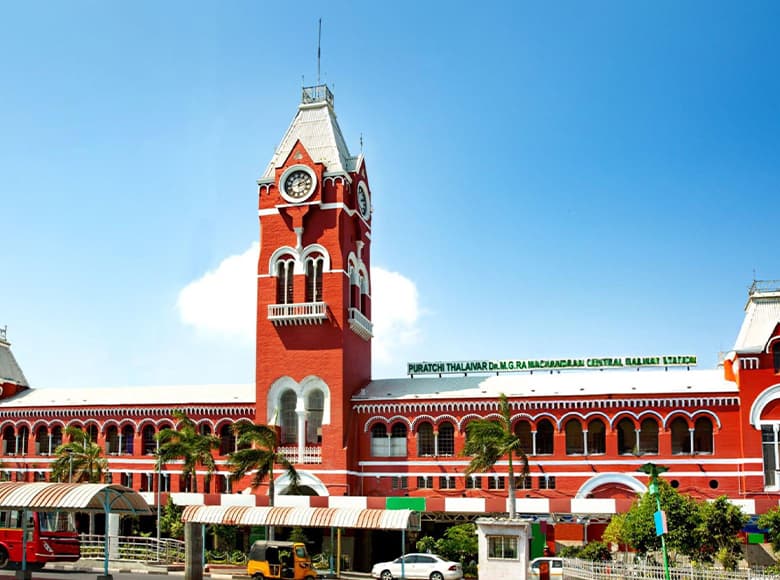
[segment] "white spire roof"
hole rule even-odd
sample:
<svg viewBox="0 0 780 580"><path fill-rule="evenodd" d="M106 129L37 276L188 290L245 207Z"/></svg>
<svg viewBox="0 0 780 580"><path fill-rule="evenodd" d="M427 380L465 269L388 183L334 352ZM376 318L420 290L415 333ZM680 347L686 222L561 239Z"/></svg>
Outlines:
<svg viewBox="0 0 780 580"><path fill-rule="evenodd" d="M323 163L328 173L342 173L355 170L356 158L351 156L337 121L333 106L333 95L325 85L303 88L303 98L296 115L276 150L260 181L273 180L276 168L284 164L296 142L300 141L315 163Z"/></svg>
<svg viewBox="0 0 780 580"><path fill-rule="evenodd" d="M755 282L750 290L748 301L745 307L745 316L733 350L739 352L759 352L763 350L775 327L780 321L780 281L771 281L765 283Z"/></svg>
<svg viewBox="0 0 780 580"><path fill-rule="evenodd" d="M10 344L6 338L6 328L0 328L0 383L7 382L13 383L22 386L29 386L21 368L17 362L13 354L10 349Z"/></svg>

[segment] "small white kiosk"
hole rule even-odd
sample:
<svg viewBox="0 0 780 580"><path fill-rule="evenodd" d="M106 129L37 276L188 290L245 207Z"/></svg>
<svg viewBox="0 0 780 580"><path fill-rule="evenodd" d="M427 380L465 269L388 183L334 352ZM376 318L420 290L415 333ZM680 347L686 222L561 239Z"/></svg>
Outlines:
<svg viewBox="0 0 780 580"><path fill-rule="evenodd" d="M528 519L508 518L481 517L476 520L478 539L478 579L483 580L502 578L511 578L515 580L526 580L529 560L529 543L531 523Z"/></svg>

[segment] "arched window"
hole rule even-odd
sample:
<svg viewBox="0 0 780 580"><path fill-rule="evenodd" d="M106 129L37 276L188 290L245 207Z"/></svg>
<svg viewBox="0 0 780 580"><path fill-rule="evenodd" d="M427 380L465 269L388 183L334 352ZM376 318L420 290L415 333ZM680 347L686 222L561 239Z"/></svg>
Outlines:
<svg viewBox="0 0 780 580"><path fill-rule="evenodd" d="M606 430L604 422L599 419L594 419L589 422L588 427L588 454L603 454L606 452L605 443L605 439Z"/></svg>
<svg viewBox="0 0 780 580"><path fill-rule="evenodd" d="M95 424L90 424L85 428L85 432L89 435L90 439L93 443L97 443L98 437L98 426Z"/></svg>
<svg viewBox="0 0 780 580"><path fill-rule="evenodd" d="M536 447L537 455L552 455L554 452L554 428L552 423L546 419L542 419L537 424Z"/></svg>
<svg viewBox="0 0 780 580"><path fill-rule="evenodd" d="M776 341L772 346L774 373L780 373L780 341Z"/></svg>
<svg viewBox="0 0 780 580"><path fill-rule="evenodd" d="M566 450L566 455L580 455L584 453L584 443L582 426L578 419L570 419L565 426Z"/></svg>
<svg viewBox="0 0 780 580"><path fill-rule="evenodd" d="M643 420L640 427L639 442L639 450L640 454L658 454L659 429L657 421L651 418Z"/></svg>
<svg viewBox="0 0 780 580"><path fill-rule="evenodd" d="M322 256L317 255L311 256L306 259L305 269L306 273L306 302L322 302L322 284L324 261Z"/></svg>
<svg viewBox="0 0 780 580"><path fill-rule="evenodd" d="M680 417L678 417L672 421L670 426L671 436L671 444L672 454L678 455L683 454L688 454L691 452L690 439L690 433L688 424L686 420Z"/></svg>
<svg viewBox="0 0 780 580"><path fill-rule="evenodd" d="M24 455L28 453L28 449L29 429L25 426L21 426L18 431L18 454Z"/></svg>
<svg viewBox="0 0 780 580"><path fill-rule="evenodd" d="M276 295L277 304L290 304L294 303L294 270L295 260L291 258L277 260L275 273L277 278Z"/></svg>
<svg viewBox="0 0 780 580"><path fill-rule="evenodd" d="M219 430L220 444L219 455L225 456L235 451L236 443L236 439L231 424L224 423Z"/></svg>
<svg viewBox="0 0 780 580"><path fill-rule="evenodd" d="M36 429L35 436L35 455L46 455L50 454L48 430L46 426L41 426Z"/></svg>
<svg viewBox="0 0 780 580"><path fill-rule="evenodd" d="M62 445L63 441L63 432L62 428L58 425L51 428L51 451L53 454L58 446Z"/></svg>
<svg viewBox="0 0 780 580"><path fill-rule="evenodd" d="M358 309L363 315L367 315L367 301L364 296L368 293L368 284L366 278L361 271L359 278L358 291L360 299Z"/></svg>
<svg viewBox="0 0 780 580"><path fill-rule="evenodd" d="M134 451L134 439L135 433L134 429L131 425L127 425L122 428L122 453L128 455L132 455Z"/></svg>
<svg viewBox="0 0 780 580"><path fill-rule="evenodd" d="M322 440L322 427L324 404L324 394L321 390L317 389L308 393L306 403L307 413L306 444L321 444Z"/></svg>
<svg viewBox="0 0 780 580"><path fill-rule="evenodd" d="M106 437L106 453L111 455L115 455L119 453L119 435L118 430L116 426L111 426L107 428Z"/></svg>
<svg viewBox="0 0 780 580"><path fill-rule="evenodd" d="M617 426L618 455L632 455L638 452L636 441L636 431L633 422L629 419L622 419Z"/></svg>
<svg viewBox="0 0 780 580"><path fill-rule="evenodd" d="M198 432L202 435L207 435L205 436L211 435L212 431L212 430L211 426L207 423L201 423L198 427Z"/></svg>
<svg viewBox="0 0 780 580"><path fill-rule="evenodd" d="M142 432L142 453L145 455L151 455L155 453L156 449L155 430L154 425L149 425L144 426Z"/></svg>
<svg viewBox="0 0 780 580"><path fill-rule="evenodd" d="M12 426L8 426L3 429L3 441L2 445L3 455L16 455L16 438L14 430Z"/></svg>
<svg viewBox="0 0 780 580"><path fill-rule="evenodd" d="M777 472L779 468L777 459L778 455L778 449L780 446L780 440L776 426L770 425L762 425L762 446L765 487L771 489L776 489L778 484Z"/></svg>
<svg viewBox="0 0 780 580"><path fill-rule="evenodd" d="M433 456L435 453L435 444L433 428L432 424L429 422L424 422L419 425L417 436L418 451L417 452L418 456Z"/></svg>
<svg viewBox="0 0 780 580"><path fill-rule="evenodd" d="M297 444L298 423L296 410L297 402L297 395L291 390L287 390L282 395L280 400L281 408L280 414L281 426L281 442L283 445L288 444Z"/></svg>
<svg viewBox="0 0 780 580"><path fill-rule="evenodd" d="M397 422L392 425L391 431L390 448L390 455L396 457L402 457L407 455L407 432L408 434L407 426L401 422Z"/></svg>
<svg viewBox="0 0 780 580"><path fill-rule="evenodd" d="M694 428L694 453L701 454L712 454L713 450L713 425L711 420L707 417L701 417L695 421Z"/></svg>
<svg viewBox="0 0 780 580"><path fill-rule="evenodd" d="M387 429L385 425L380 423L374 424L371 429L371 455L375 457L384 457L390 455L389 450L390 444L387 435Z"/></svg>
<svg viewBox="0 0 780 580"><path fill-rule="evenodd" d="M440 424L438 428L438 446L437 455L442 456L454 456L455 452L454 438L455 430L453 425L450 421L445 421Z"/></svg>
<svg viewBox="0 0 780 580"><path fill-rule="evenodd" d="M514 428L514 432L519 441L520 450L527 455L532 454L532 440L531 425L529 421L523 420L517 422Z"/></svg>

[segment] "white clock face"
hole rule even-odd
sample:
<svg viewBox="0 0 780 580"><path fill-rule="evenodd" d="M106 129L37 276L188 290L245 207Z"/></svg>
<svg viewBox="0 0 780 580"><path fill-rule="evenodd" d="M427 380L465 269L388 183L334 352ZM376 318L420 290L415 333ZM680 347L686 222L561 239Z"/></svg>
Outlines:
<svg viewBox="0 0 780 580"><path fill-rule="evenodd" d="M292 203L297 203L305 200L313 193L316 185L316 178L313 172L307 166L298 165L288 168L282 175L280 181L280 192L283 198Z"/></svg>
<svg viewBox="0 0 780 580"><path fill-rule="evenodd" d="M306 172L302 170L298 170L289 174L285 180L284 187L287 194L291 197L299 199L307 195L312 185L312 177Z"/></svg>
<svg viewBox="0 0 780 580"><path fill-rule="evenodd" d="M364 219L368 219L370 212L370 207L369 198L366 190L362 183L358 186L357 197L357 201L358 209L361 215Z"/></svg>

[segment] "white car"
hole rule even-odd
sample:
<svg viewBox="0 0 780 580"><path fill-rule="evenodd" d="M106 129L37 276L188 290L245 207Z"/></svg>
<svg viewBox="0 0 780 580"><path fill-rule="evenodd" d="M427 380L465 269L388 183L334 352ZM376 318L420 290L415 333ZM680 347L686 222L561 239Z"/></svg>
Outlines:
<svg viewBox="0 0 780 580"><path fill-rule="evenodd" d="M460 563L445 560L437 555L425 553L407 554L392 561L375 564L372 569L372 576L381 580L389 580L405 578L412 579L439 580L460 580L464 577ZM402 574L402 563L403 565L403 577Z"/></svg>
<svg viewBox="0 0 780 580"><path fill-rule="evenodd" d="M540 557L531 561L530 566L530 577L535 579L536 578L544 577L552 579L563 578L563 561L561 558L553 557Z"/></svg>

